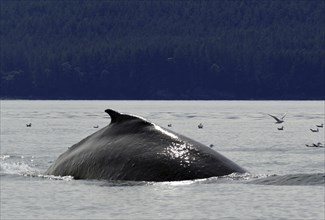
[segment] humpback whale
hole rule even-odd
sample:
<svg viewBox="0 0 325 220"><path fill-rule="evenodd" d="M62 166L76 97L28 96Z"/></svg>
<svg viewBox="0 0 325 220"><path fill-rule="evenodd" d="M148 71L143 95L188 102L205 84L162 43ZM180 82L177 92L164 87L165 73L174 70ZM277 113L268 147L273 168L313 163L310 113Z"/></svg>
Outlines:
<svg viewBox="0 0 325 220"><path fill-rule="evenodd" d="M138 116L120 113L111 109L106 109L105 112L109 114L111 120L110 124L70 147L67 151L60 155L56 161L51 165L45 173L46 175L65 176L71 175L76 179L95 179L116 180L139 181L175 181L199 179L220 176L228 175L232 173L245 173L247 171L211 148L196 141L150 122L143 118Z"/></svg>

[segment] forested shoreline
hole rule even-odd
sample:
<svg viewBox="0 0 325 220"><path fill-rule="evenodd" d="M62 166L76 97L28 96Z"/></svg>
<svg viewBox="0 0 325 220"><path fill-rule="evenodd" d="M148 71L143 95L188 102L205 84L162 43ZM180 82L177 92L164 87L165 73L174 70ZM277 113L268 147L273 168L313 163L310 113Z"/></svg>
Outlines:
<svg viewBox="0 0 325 220"><path fill-rule="evenodd" d="M196 0L182 1L40 1L17 1L1 0L1 69L1 98L50 99L228 99L278 99L295 100L304 99L321 100L325 99L325 54L324 50L325 4L323 0L247 1L240 0L226 1L200 1Z"/></svg>

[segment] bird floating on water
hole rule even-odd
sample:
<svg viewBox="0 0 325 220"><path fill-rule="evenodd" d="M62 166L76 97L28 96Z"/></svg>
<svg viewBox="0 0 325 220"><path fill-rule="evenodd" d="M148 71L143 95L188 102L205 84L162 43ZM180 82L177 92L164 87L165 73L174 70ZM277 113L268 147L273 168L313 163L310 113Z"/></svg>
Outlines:
<svg viewBox="0 0 325 220"><path fill-rule="evenodd" d="M306 144L305 146L308 147L318 147L322 148L325 146L321 144L323 143L318 142L317 144L314 143L311 145Z"/></svg>
<svg viewBox="0 0 325 220"><path fill-rule="evenodd" d="M32 125L32 123L28 123L30 124L26 124L26 127L31 127Z"/></svg>
<svg viewBox="0 0 325 220"><path fill-rule="evenodd" d="M280 124L284 122L284 120L283 120L286 115L286 112L284 115L279 118L273 115L269 114L267 114L276 120L276 122L274 123L279 124Z"/></svg>
<svg viewBox="0 0 325 220"><path fill-rule="evenodd" d="M315 125L319 128L323 128L323 123L319 125Z"/></svg>
<svg viewBox="0 0 325 220"><path fill-rule="evenodd" d="M201 122L198 126L199 129L202 129L203 128L203 124Z"/></svg>
<svg viewBox="0 0 325 220"><path fill-rule="evenodd" d="M168 127L172 127L172 124L168 124Z"/></svg>
<svg viewBox="0 0 325 220"><path fill-rule="evenodd" d="M319 132L318 126L317 129L309 129L313 132Z"/></svg>
<svg viewBox="0 0 325 220"><path fill-rule="evenodd" d="M277 128L279 130L284 130L284 126Z"/></svg>
<svg viewBox="0 0 325 220"><path fill-rule="evenodd" d="M316 147L324 147L324 145L321 145L323 144L319 142L316 144L313 143L313 146Z"/></svg>
<svg viewBox="0 0 325 220"><path fill-rule="evenodd" d="M97 125L92 128L99 128L99 126Z"/></svg>

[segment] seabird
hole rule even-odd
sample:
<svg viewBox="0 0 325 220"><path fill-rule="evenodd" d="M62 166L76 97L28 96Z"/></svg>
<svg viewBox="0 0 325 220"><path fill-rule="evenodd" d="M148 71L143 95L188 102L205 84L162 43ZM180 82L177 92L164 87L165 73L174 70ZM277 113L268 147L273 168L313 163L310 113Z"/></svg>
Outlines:
<svg viewBox="0 0 325 220"><path fill-rule="evenodd" d="M30 123L25 125L28 127L31 127L33 125Z"/></svg>
<svg viewBox="0 0 325 220"><path fill-rule="evenodd" d="M203 124L201 122L198 126L199 129L203 128Z"/></svg>
<svg viewBox="0 0 325 220"><path fill-rule="evenodd" d="M284 130L284 126L283 126L279 128L276 129L280 130Z"/></svg>
<svg viewBox="0 0 325 220"><path fill-rule="evenodd" d="M316 147L325 147L319 142L316 144L313 143L313 146Z"/></svg>
<svg viewBox="0 0 325 220"><path fill-rule="evenodd" d="M267 114L276 120L276 122L274 123L279 124L280 124L284 122L284 120L283 120L286 115L286 112L280 119L277 117L273 115L269 114Z"/></svg>
<svg viewBox="0 0 325 220"><path fill-rule="evenodd" d="M317 129L309 129L313 132L319 132L319 131L318 127Z"/></svg>
<svg viewBox="0 0 325 220"><path fill-rule="evenodd" d="M318 126L316 127L323 128L323 123L319 125L315 125Z"/></svg>
<svg viewBox="0 0 325 220"><path fill-rule="evenodd" d="M318 147L322 148L325 146L323 145L319 142L316 144L314 143L311 145L306 144L305 146L308 147Z"/></svg>

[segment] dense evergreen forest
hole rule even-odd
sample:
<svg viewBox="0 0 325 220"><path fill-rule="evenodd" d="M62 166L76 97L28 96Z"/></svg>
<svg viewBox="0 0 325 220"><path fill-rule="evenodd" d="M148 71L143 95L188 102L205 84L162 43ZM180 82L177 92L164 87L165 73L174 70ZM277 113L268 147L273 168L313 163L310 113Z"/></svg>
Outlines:
<svg viewBox="0 0 325 220"><path fill-rule="evenodd" d="M108 1L81 1L1 0L1 98L60 99L321 99L325 99L325 54L324 50L325 0L223 0L209 1L205 0L171 1L167 0L141 1L132 0Z"/></svg>

